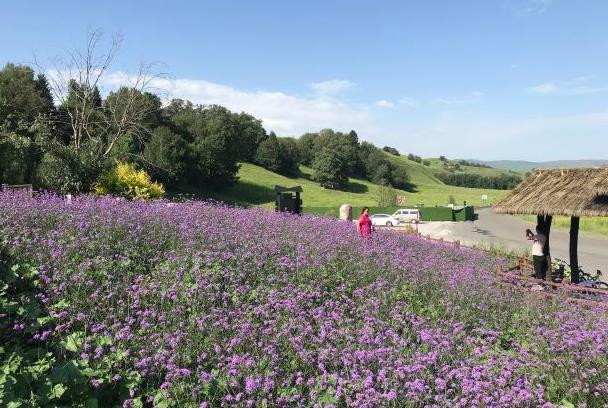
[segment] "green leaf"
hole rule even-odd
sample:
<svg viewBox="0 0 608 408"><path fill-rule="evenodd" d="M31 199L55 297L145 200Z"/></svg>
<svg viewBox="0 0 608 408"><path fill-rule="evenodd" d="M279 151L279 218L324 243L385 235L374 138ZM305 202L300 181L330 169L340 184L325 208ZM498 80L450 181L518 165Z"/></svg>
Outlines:
<svg viewBox="0 0 608 408"><path fill-rule="evenodd" d="M99 377L102 372L99 370L94 369L89 367L87 367L82 370L81 371L82 374L87 377L92 378Z"/></svg>
<svg viewBox="0 0 608 408"><path fill-rule="evenodd" d="M89 408L98 408L98 400L95 398L88 398L86 403L86 407Z"/></svg>
<svg viewBox="0 0 608 408"><path fill-rule="evenodd" d="M571 402L564 398L564 399L561 400L560 403L564 408L575 408L575 405Z"/></svg>
<svg viewBox="0 0 608 408"><path fill-rule="evenodd" d="M38 360L26 367L26 371L31 374L36 378L42 374L46 374L46 373L51 367L54 361L52 353L46 353L45 357Z"/></svg>
<svg viewBox="0 0 608 408"><path fill-rule="evenodd" d="M22 356L16 353L12 353L11 355L1 368L3 373L8 374L12 373L16 373L19 368L20 367L23 360Z"/></svg>
<svg viewBox="0 0 608 408"><path fill-rule="evenodd" d="M70 360L63 365L55 369L51 375L51 380L55 383L82 384L86 382L87 380L74 360Z"/></svg>
<svg viewBox="0 0 608 408"><path fill-rule="evenodd" d="M60 384L56 384L52 387L51 391L48 396L49 399L60 399L62 395L66 392L68 388L64 384L58 383Z"/></svg>
<svg viewBox="0 0 608 408"><path fill-rule="evenodd" d="M139 397L132 400L132 404L133 408L143 408L143 403Z"/></svg>
<svg viewBox="0 0 608 408"><path fill-rule="evenodd" d="M36 319L38 324L42 326L48 323L53 320L53 318L49 316L45 316L43 317L39 317Z"/></svg>
<svg viewBox="0 0 608 408"><path fill-rule="evenodd" d="M50 306L49 309L55 311L60 311L65 309L69 306L69 302L65 299L61 299L60 301Z"/></svg>
<svg viewBox="0 0 608 408"><path fill-rule="evenodd" d="M159 390L156 394L153 401L153 404L155 408L168 408L172 405L170 400L167 396L164 390Z"/></svg>
<svg viewBox="0 0 608 408"><path fill-rule="evenodd" d="M24 278L31 279L32 279L38 276L38 271L35 267L31 266L30 265L27 269L27 271L23 274Z"/></svg>
<svg viewBox="0 0 608 408"><path fill-rule="evenodd" d="M111 346L112 344L112 339L111 337L106 335L107 336L99 336L97 339L97 344L100 346Z"/></svg>
<svg viewBox="0 0 608 408"><path fill-rule="evenodd" d="M86 338L84 332L79 332L71 333L62 344L66 350L74 352L78 352L83 344Z"/></svg>
<svg viewBox="0 0 608 408"><path fill-rule="evenodd" d="M8 384L6 385L11 386L17 384L17 380L14 376L5 374L0 374L0 385Z"/></svg>
<svg viewBox="0 0 608 408"><path fill-rule="evenodd" d="M318 403L325 404L333 404L331 405L337 404L338 400L335 396L335 390L329 389L324 391L320 395L317 400Z"/></svg>

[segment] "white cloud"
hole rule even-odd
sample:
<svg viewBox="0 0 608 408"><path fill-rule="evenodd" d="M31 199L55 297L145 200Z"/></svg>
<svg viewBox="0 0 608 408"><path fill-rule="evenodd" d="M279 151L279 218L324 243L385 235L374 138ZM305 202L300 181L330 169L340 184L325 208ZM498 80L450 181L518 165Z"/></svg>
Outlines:
<svg viewBox="0 0 608 408"><path fill-rule="evenodd" d="M409 97L403 97L399 100L399 104L405 105L405 106L413 108L419 106L419 101L413 98Z"/></svg>
<svg viewBox="0 0 608 408"><path fill-rule="evenodd" d="M395 106L395 104L389 101L383 99L378 101L375 104L375 106L379 107L388 108L394 108Z"/></svg>
<svg viewBox="0 0 608 408"><path fill-rule="evenodd" d="M529 93L546 94L582 95L586 95L602 93L608 93L608 86L602 85L590 85L589 83L594 77L589 75L578 77L563 81L553 81L544 83L526 88L525 91Z"/></svg>
<svg viewBox="0 0 608 408"><path fill-rule="evenodd" d="M243 111L249 113L262 120L265 128L276 132L280 135L298 135L308 131L329 128L344 131L355 129L360 133L372 132L376 129L373 118L367 107L353 104L321 94L311 97L303 97L276 91L244 90L203 80L191 79L174 79L156 78L149 84L162 95L164 101L176 98L189 100L196 104L219 104L237 112ZM121 72L116 72L106 75L103 85L110 88L116 88L130 81L131 76ZM340 84L318 86L320 89L329 90L344 89L348 84L340 82Z"/></svg>
<svg viewBox="0 0 608 408"><path fill-rule="evenodd" d="M513 159L542 160L572 158L608 158L605 153L605 130L608 126L608 110L580 114L512 119L482 117L452 113L435 117L429 122L412 124L389 133L384 143L402 150L402 135L407 134L410 140L416 141L416 145L406 147L420 155L433 156L440 154L456 157L491 159ZM437 151L437 146L441 146L442 151Z"/></svg>
<svg viewBox="0 0 608 408"><path fill-rule="evenodd" d="M469 94L463 97L449 98L451 97L440 97L432 99L431 103L438 105L455 106L460 105L464 105L478 102L478 101L486 94L480 91L474 91Z"/></svg>
<svg viewBox="0 0 608 408"><path fill-rule="evenodd" d="M523 17L527 17L539 15L545 13L549 8L554 0L503 0L503 7L508 10L518 15Z"/></svg>
<svg viewBox="0 0 608 408"><path fill-rule="evenodd" d="M533 93L539 93L544 94L553 93L557 92L559 88L556 84L552 82L548 82L527 88L527 91Z"/></svg>
<svg viewBox="0 0 608 408"><path fill-rule="evenodd" d="M313 83L311 84L311 88L317 92L321 94L330 95L334 95L354 87L357 85L353 82L348 80L339 80L335 79L333 80L329 80Z"/></svg>

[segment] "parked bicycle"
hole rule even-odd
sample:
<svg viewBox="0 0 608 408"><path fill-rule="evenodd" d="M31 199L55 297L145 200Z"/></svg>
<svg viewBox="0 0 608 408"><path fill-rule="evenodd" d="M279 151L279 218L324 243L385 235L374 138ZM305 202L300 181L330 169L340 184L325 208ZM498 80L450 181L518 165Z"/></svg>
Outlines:
<svg viewBox="0 0 608 408"><path fill-rule="evenodd" d="M583 270L582 266L579 265L578 269L579 271L579 285L586 287L595 288L608 289L608 283L601 280L602 274L601 270L597 269L595 275L588 273ZM553 271L559 271L563 266L563 276L560 278L570 280L571 278L571 266L565 261L561 259L557 258L553 258L552 263L552 277L557 274ZM558 281L560 279L553 279Z"/></svg>

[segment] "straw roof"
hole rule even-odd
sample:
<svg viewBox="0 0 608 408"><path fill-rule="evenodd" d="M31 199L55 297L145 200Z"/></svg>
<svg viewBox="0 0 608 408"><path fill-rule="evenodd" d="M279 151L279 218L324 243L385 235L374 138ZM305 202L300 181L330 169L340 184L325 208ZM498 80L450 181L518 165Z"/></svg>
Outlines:
<svg viewBox="0 0 608 408"><path fill-rule="evenodd" d="M608 216L608 168L575 168L571 169L547 169L537 170L520 184L506 197L493 207L494 213L518 214L558 215L573 216Z"/></svg>

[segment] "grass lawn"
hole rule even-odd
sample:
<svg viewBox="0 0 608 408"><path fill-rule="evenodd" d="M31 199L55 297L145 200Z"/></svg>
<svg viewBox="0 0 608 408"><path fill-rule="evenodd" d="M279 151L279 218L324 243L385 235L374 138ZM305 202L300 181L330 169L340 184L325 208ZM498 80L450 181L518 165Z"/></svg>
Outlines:
<svg viewBox="0 0 608 408"><path fill-rule="evenodd" d="M595 235L608 236L608 217L581 217L580 220L579 230L584 233ZM568 217L558 216L553 218L552 224L552 228L555 228L563 230L569 230L570 226L570 218ZM536 221L536 216L530 215L524 215L519 217L534 224Z"/></svg>

